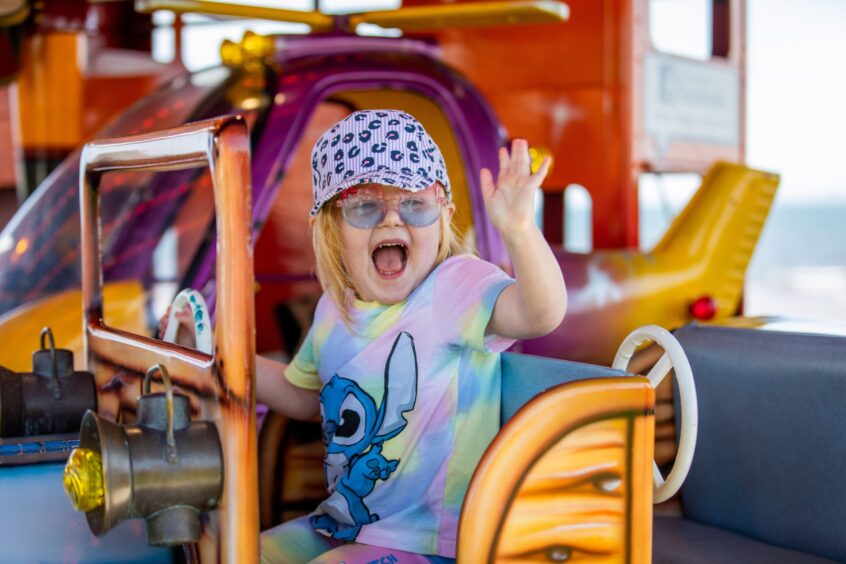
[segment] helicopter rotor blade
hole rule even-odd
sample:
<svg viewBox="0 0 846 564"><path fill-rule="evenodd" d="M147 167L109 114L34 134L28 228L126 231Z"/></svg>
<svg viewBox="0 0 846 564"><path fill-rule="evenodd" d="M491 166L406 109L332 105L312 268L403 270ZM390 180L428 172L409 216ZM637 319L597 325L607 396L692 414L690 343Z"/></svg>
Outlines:
<svg viewBox="0 0 846 564"><path fill-rule="evenodd" d="M159 10L165 10L177 13L198 13L232 17L308 24L313 31L328 31L334 28L334 18L319 12L308 12L293 10L217 2L201 0L135 0L135 8L137 12L148 13Z"/></svg>
<svg viewBox="0 0 846 564"><path fill-rule="evenodd" d="M398 28L404 31L434 31L447 28L497 26L506 25L556 23L567 21L569 17L569 8L567 4L552 0L534 1L482 2L476 3L411 7L388 11L373 12L350 15L350 23L352 28L361 23L374 24L384 28Z"/></svg>

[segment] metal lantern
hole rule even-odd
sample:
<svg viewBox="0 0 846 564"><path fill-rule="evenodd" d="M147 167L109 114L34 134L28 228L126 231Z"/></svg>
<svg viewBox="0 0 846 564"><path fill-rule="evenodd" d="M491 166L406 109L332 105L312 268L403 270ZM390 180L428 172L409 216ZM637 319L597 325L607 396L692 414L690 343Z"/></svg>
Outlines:
<svg viewBox="0 0 846 564"><path fill-rule="evenodd" d="M0 367L0 437L15 437L76 432L78 428L86 410L96 409L97 403L96 385L92 374L84 371L74 371L72 350L56 349L52 331L45 327L40 334L40 350L33 353L33 369L31 373L19 373ZM45 336L49 343L49 348L45 348Z"/></svg>
<svg viewBox="0 0 846 564"><path fill-rule="evenodd" d="M208 421L191 421L188 396L173 392L170 379L164 367L157 364L145 374L142 396L137 400L137 424L122 425L103 419L91 410L85 414L80 432L80 445L70 456L64 474L65 490L77 510L84 511L91 530L98 538L127 518L142 518L146 520L149 544L153 546L175 545L196 542L201 532L200 513L216 508L221 497L223 485L223 463L221 443L215 425ZM157 372L161 374L165 389L165 393L150 393L151 376Z"/></svg>

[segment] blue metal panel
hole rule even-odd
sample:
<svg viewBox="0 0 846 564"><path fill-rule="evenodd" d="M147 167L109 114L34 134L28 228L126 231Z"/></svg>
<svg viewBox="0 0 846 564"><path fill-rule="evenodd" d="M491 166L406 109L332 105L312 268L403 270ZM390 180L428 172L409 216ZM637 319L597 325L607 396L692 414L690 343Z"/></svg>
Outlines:
<svg viewBox="0 0 846 564"><path fill-rule="evenodd" d="M88 527L84 514L74 511L63 490L62 477L64 462L8 466L0 464L0 556L3 562L53 562L120 563L158 563L174 561L172 549L152 548L147 545L146 533L143 521L135 520L124 522L100 539L93 536Z"/></svg>

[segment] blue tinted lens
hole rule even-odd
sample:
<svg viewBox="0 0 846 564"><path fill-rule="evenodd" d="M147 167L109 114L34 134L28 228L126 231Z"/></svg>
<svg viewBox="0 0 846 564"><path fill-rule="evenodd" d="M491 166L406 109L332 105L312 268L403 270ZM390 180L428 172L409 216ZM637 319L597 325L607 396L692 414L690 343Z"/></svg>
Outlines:
<svg viewBox="0 0 846 564"><path fill-rule="evenodd" d="M425 227L431 225L440 217L440 202L435 194L427 191L400 198L397 205L397 200L389 200L390 204L384 200L371 197L364 195L352 196L342 202L342 214L346 222L356 228L374 228L384 220L389 205L396 205L397 212L404 223L414 227Z"/></svg>
<svg viewBox="0 0 846 564"><path fill-rule="evenodd" d="M420 195L419 197L411 196L402 200L399 207L399 213L404 222L409 225L416 227L425 227L434 223L438 218L440 214L440 206L437 200Z"/></svg>
<svg viewBox="0 0 846 564"><path fill-rule="evenodd" d="M381 222L385 215L383 202L375 200L363 200L344 203L343 208L343 218L351 225L358 228L373 228Z"/></svg>

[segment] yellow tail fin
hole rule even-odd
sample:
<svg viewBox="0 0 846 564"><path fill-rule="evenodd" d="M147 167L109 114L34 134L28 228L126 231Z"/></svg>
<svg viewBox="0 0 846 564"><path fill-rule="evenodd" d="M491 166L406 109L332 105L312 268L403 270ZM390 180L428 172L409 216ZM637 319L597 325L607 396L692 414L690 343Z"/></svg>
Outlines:
<svg viewBox="0 0 846 564"><path fill-rule="evenodd" d="M701 186L688 204L676 218L653 252L656 258L674 264L696 262L703 265L702 292L716 299L718 316L732 315L737 308L743 289L745 272L765 223L779 183L779 175L756 170L737 164L719 162L714 164L703 178Z"/></svg>

